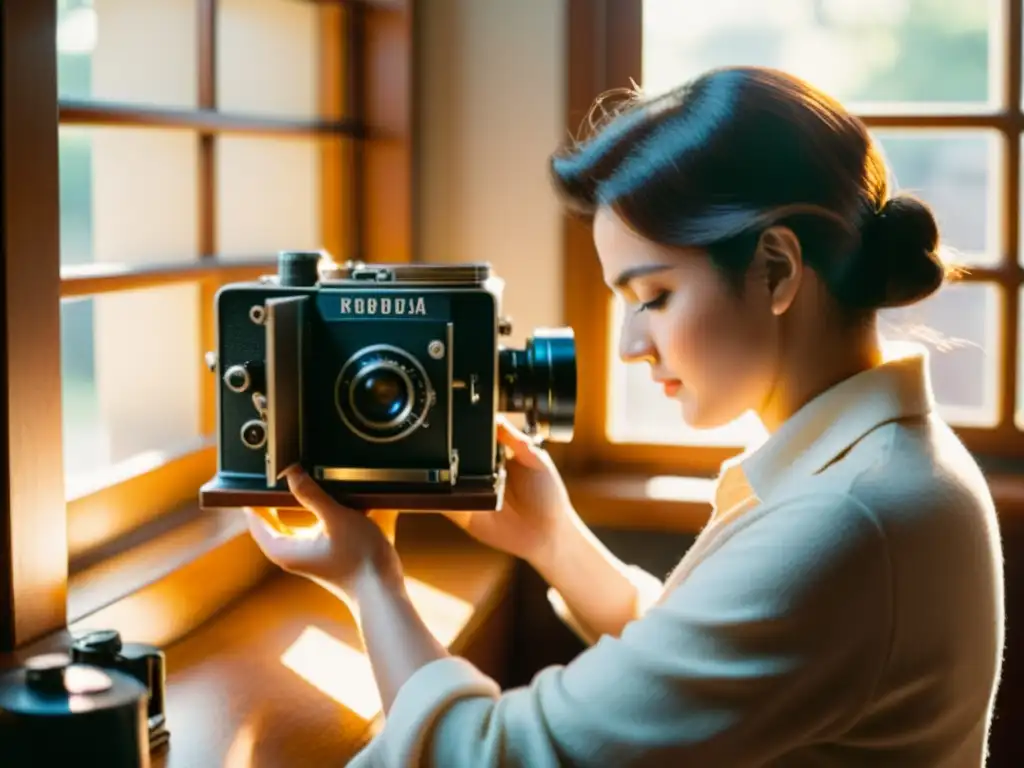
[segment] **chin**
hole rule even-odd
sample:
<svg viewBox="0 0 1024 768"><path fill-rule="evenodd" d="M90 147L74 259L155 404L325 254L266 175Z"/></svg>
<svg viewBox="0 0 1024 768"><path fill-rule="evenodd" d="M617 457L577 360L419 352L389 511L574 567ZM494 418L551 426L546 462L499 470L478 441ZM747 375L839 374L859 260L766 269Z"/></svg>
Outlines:
<svg viewBox="0 0 1024 768"><path fill-rule="evenodd" d="M684 422L692 429L704 431L718 429L726 426L736 419L739 415L732 415L729 409L714 408L703 405L691 399L687 398L682 401L682 414Z"/></svg>

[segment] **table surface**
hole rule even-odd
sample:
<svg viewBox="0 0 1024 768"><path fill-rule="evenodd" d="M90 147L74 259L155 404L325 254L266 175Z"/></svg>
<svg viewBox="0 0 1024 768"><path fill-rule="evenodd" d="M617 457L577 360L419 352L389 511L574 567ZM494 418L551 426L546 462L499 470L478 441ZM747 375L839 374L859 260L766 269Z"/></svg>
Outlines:
<svg viewBox="0 0 1024 768"><path fill-rule="evenodd" d="M265 582L207 624L166 650L168 675L166 707L170 744L154 758L154 768L251 768L341 765L363 747L380 724L380 704L373 678L352 617L342 602L308 580L277 572ZM478 545L449 525L447 532L435 523L400 522L398 540L412 599L435 635L455 652L466 643L481 615L493 609L506 593L512 568L511 558ZM417 531L409 536L403 526Z"/></svg>

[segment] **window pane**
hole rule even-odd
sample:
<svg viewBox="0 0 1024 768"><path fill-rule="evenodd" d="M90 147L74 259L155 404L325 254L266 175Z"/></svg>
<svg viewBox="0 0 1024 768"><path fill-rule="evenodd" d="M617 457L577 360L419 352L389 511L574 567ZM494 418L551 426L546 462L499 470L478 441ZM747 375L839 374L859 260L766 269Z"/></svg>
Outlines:
<svg viewBox="0 0 1024 768"><path fill-rule="evenodd" d="M280 140L233 136L220 138L217 150L217 196L219 251L225 255L242 257L268 254L287 249L319 249L321 245L320 218L320 163L319 144L314 140Z"/></svg>
<svg viewBox="0 0 1024 768"><path fill-rule="evenodd" d="M922 104L946 102L977 106L988 104L999 78L989 71L990 29L999 27L998 4L981 0L801 0L685 2L678 0L643 0L643 85L651 93L663 92L711 67L725 65L760 65L781 68L814 83L845 103L893 109L905 104L919 110Z"/></svg>
<svg viewBox="0 0 1024 768"><path fill-rule="evenodd" d="M932 383L940 413L953 424L965 426L994 426L998 421L999 376L998 372L999 328L999 295L996 286L960 283L947 286L934 296L914 307L880 312L880 328L886 340L919 342L928 350ZM624 365L615 354L624 306L617 299L612 313L611 382L608 420L610 441L619 442L744 446L759 435L759 423L749 415L719 430L693 431L683 423L679 404L664 397L660 387L651 381L648 366L640 364Z"/></svg>
<svg viewBox="0 0 1024 768"><path fill-rule="evenodd" d="M199 438L200 359L196 341L199 337L199 293L196 285L178 285L161 288L114 293L62 302L62 371L65 474L69 498L98 483L120 464L152 466L159 463L159 452L175 452Z"/></svg>
<svg viewBox="0 0 1024 768"><path fill-rule="evenodd" d="M997 201L1002 163L1001 140L994 133L975 131L951 132L879 130L874 132L881 144L894 177L894 189L915 194L930 204L939 222L943 245L952 251L947 257L960 264L994 266L1001 260L998 219L1000 207Z"/></svg>
<svg viewBox="0 0 1024 768"><path fill-rule="evenodd" d="M936 294L918 305L900 310L887 310L881 313L880 330L887 339L918 341L929 349L931 379L940 413L954 425L988 427L997 425L999 418L999 364L1001 300L998 287L989 284L955 283L945 287Z"/></svg>
<svg viewBox="0 0 1024 768"><path fill-rule="evenodd" d="M757 419L748 415L723 428L703 431L692 429L683 422L681 405L676 401L666 398L661 387L651 380L649 366L642 364L623 364L617 354L625 304L618 298L612 300L610 347L612 374L610 378L608 424L608 439L614 442L683 444L711 446L745 446L760 435L761 429Z"/></svg>
<svg viewBox="0 0 1024 768"><path fill-rule="evenodd" d="M224 111L256 113L296 118L314 118L319 110L317 93L318 11L317 4L295 0L220 0L217 32L218 58L217 81L218 107Z"/></svg>
<svg viewBox="0 0 1024 768"><path fill-rule="evenodd" d="M194 107L196 103L197 69L196 18L196 0L58 0L58 23L57 34L59 95L63 98L158 104L163 106Z"/></svg>
<svg viewBox="0 0 1024 768"><path fill-rule="evenodd" d="M96 262L126 264L146 262L189 261L196 257L198 232L196 146L195 138L186 132L150 129L95 128L61 126L59 133L59 156L61 223L61 265L72 265Z"/></svg>

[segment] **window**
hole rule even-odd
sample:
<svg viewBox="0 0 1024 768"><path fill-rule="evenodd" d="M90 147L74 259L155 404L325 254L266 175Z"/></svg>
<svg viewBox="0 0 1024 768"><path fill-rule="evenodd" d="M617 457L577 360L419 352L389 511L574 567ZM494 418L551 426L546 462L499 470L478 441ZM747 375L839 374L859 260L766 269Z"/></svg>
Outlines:
<svg viewBox="0 0 1024 768"><path fill-rule="evenodd" d="M215 347L213 299L220 285L272 272L281 249L325 249L337 258L406 262L412 257L410 73L411 14L406 5L314 0L13 0L5 1L3 130L5 157L2 255L7 268L3 380L7 393L7 480L0 539L0 647L16 647L67 625L68 575L114 542L122 549L140 538L147 524L198 500L198 488L216 471L215 379L204 363L204 353ZM63 461L64 499L50 492L52 469Z"/></svg>
<svg viewBox="0 0 1024 768"><path fill-rule="evenodd" d="M640 82L646 93L660 93L712 67L731 63L781 67L827 90L864 119L882 146L898 189L913 191L934 207L950 257L969 268L969 273L914 309L882 312L881 327L887 338L921 340L930 350L932 378L940 410L980 455L1009 456L1024 450L1024 378L1018 347L1019 303L1022 281L1018 228L1021 130L1021 3L971 0L785 0L763 5L731 0L708 4L655 0L607 0L586 11L577 4L578 21L604 43L607 69L602 78L580 54L574 60L575 73L590 72L590 89L580 75L569 122L575 126L593 97L605 89ZM639 471L713 473L726 456L737 453L758 433L757 421L749 416L718 430L698 433L682 424L676 405L664 399L644 368L618 362L616 350L621 307L611 298L584 309L569 301L570 323L584 331L580 342L581 368L606 372L605 376L584 376L580 408L588 449L573 461L586 467L627 466ZM570 257L576 267L593 255L580 232L570 233ZM585 269L596 293L602 290L599 273Z"/></svg>
<svg viewBox="0 0 1024 768"><path fill-rule="evenodd" d="M212 342L212 297L220 284L270 270L277 250L328 248L321 225L321 160L324 144L348 142L349 129L335 104L335 114L322 114L319 69L320 44L339 45L341 40L319 34L325 13L316 3L288 0L60 0L57 21L58 89L61 99L59 150L61 209L61 300L63 446L71 557L139 523L139 509L122 513L115 507L138 505L139 500L123 492L102 520L78 520L75 502L101 492L112 498L122 484L147 473L161 473L166 495L148 513L194 498L200 477L215 472L212 377L203 364L203 349ZM203 455L183 477L177 458L194 453Z"/></svg>

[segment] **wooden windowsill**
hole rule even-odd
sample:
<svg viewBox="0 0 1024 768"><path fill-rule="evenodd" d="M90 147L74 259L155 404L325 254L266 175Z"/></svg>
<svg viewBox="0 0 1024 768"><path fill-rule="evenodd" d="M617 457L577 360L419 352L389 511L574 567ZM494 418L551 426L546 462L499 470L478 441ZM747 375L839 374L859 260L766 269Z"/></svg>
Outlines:
<svg viewBox="0 0 1024 768"><path fill-rule="evenodd" d="M590 526L687 533L697 533L703 528L710 514L714 483L712 479L681 476L658 476L605 473L566 478L566 484L574 504L584 521ZM1024 474L988 473L988 481L1001 517L1024 512Z"/></svg>
<svg viewBox="0 0 1024 768"><path fill-rule="evenodd" d="M591 527L600 527L696 533L704 526L711 512L713 481L705 478L678 476L653 477L648 475L602 473L566 478L566 484L575 507L584 521Z"/></svg>
<svg viewBox="0 0 1024 768"><path fill-rule="evenodd" d="M123 551L86 564L72 577L70 601L76 612L87 613L66 628L10 653L0 654L0 672L38 653L68 650L73 635L89 629L117 628L125 642L149 642L164 649L167 661L166 710L170 744L154 756L154 768L201 765L254 766L343 764L370 740L381 721L376 688L351 615L341 602L310 581L278 571L258 551L237 511L197 513L184 508L164 530ZM466 657L500 682L510 655L513 558L475 543L443 516L408 514L399 519L397 537L410 595L430 629L452 652Z"/></svg>
<svg viewBox="0 0 1024 768"><path fill-rule="evenodd" d="M166 704L170 746L153 763L158 768L199 765L341 765L365 745L380 723L380 708L372 675L351 615L340 601L306 579L277 573L191 634L166 649L168 676ZM494 656L496 647L508 641L507 623L494 630L498 607L506 606L512 570L512 558L475 544L444 518L431 515L408 516L399 520L398 541L412 597L428 626L456 654L481 657Z"/></svg>

